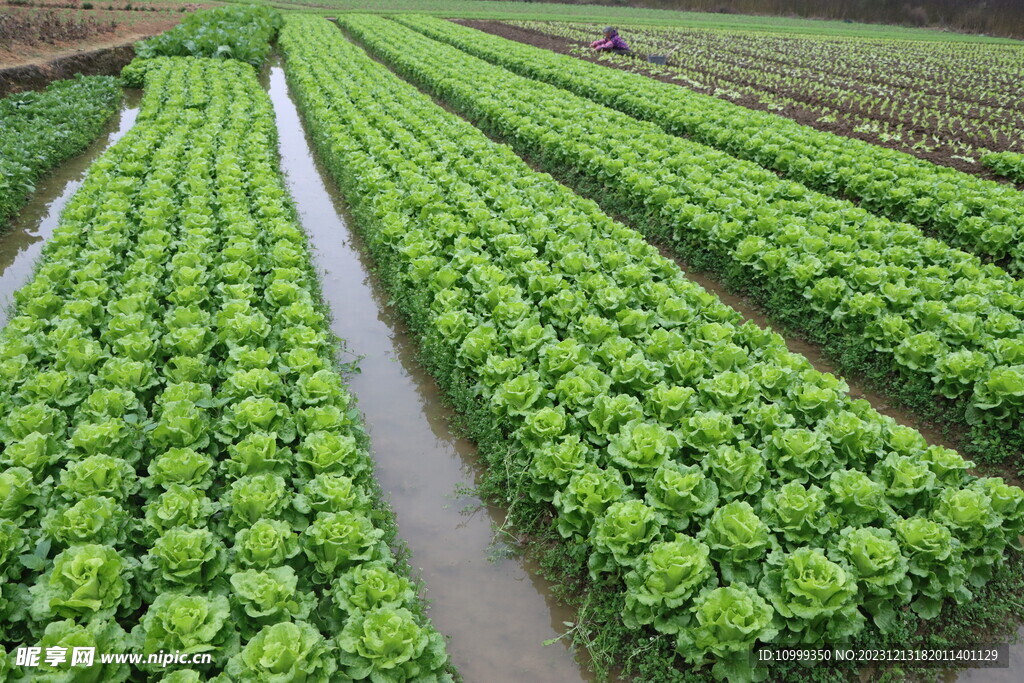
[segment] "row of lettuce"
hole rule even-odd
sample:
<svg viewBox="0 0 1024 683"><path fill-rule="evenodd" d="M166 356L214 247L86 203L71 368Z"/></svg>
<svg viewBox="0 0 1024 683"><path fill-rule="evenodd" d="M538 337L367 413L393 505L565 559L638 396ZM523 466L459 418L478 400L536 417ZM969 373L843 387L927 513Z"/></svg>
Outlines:
<svg viewBox="0 0 1024 683"><path fill-rule="evenodd" d="M77 154L98 137L119 106L121 99L121 90L115 78L98 76L81 77L53 82L45 91L17 93L0 100L0 231L23 205L34 191L37 181L61 162Z"/></svg>
<svg viewBox="0 0 1024 683"><path fill-rule="evenodd" d="M745 106L785 113L818 128L851 132L857 137L940 163L971 162L986 154L988 149L1009 149L1017 145L1024 126L1024 110L1020 106L1020 46L890 39L882 40L838 39L833 36L788 35L761 31L709 30L631 25L618 27L627 36L632 49L641 54L667 54L667 64L655 67L627 56L604 54L599 59L630 70L643 70L700 92L743 102ZM594 24L532 21L513 24L568 40L577 46L572 52L585 54L595 32Z"/></svg>
<svg viewBox="0 0 1024 683"><path fill-rule="evenodd" d="M228 5L191 13L176 27L157 36L138 42L135 47L137 57L148 58L163 56L184 56L240 60L259 68L269 57L271 46L283 24L281 12L265 6L249 5Z"/></svg>
<svg viewBox="0 0 1024 683"><path fill-rule="evenodd" d="M907 604L923 618L935 617L947 597L964 602L989 576L1024 529L1024 492L997 479L972 477L967 462L953 450L928 446L922 436L849 397L844 383L788 351L781 337L747 322L693 282L642 238L545 174L533 172L510 148L497 144L368 57L323 18L289 17L281 36L287 76L315 144L347 199L397 303L409 317L431 369L480 435L500 431L500 438L480 441L492 468L521 474L523 488L509 492L510 500L553 511L558 533L587 552L590 581L624 596L622 618L647 653L666 644L695 666L714 661L715 676L751 679L750 650L760 643L836 643L868 630L890 630ZM392 21L349 15L341 23L389 60L398 45L414 60L421 59L421 45ZM493 97L488 82L532 102L532 93L487 72L467 70L483 96ZM507 113L542 131L545 117L511 111ZM447 79L457 81L465 63L453 58Z"/></svg>
<svg viewBox="0 0 1024 683"><path fill-rule="evenodd" d="M879 217L849 203L817 193L751 163L737 159L548 84L520 76L385 18L347 17L341 21L369 47L399 70L615 212L630 217L650 235L667 243L694 265L713 271L767 303L776 318L801 330L830 348L841 350L845 369L866 373L894 386L894 393L921 411L971 428L969 444L988 458L1020 457L1024 440L1024 282L973 256L925 236L915 227ZM494 37L477 32L485 45Z"/></svg>
<svg viewBox="0 0 1024 683"><path fill-rule="evenodd" d="M0 639L9 653L0 659L2 680L200 681L449 681L444 639L428 624L412 584L389 547L395 525L378 498L360 417L333 361L334 349L305 240L279 174L274 113L252 67L234 60L160 58L133 62L127 71L146 85L137 124L96 162L64 212L34 278L15 294L16 306L0 340ZM10 649L33 646L46 655L54 648L93 647L100 653L212 654L212 664L179 670L154 665L98 664L86 670L69 661L16 667Z"/></svg>
<svg viewBox="0 0 1024 683"><path fill-rule="evenodd" d="M400 20L429 35L526 76L542 80L631 115L655 123L667 132L689 136L694 140L775 171L823 193L854 198L866 209L931 230L954 246L1009 264L1016 273L1024 269L1024 196L1014 188L922 160L908 154L806 126L776 114L751 110L724 100L625 71L605 67L429 17L407 17Z"/></svg>
<svg viewBox="0 0 1024 683"><path fill-rule="evenodd" d="M989 168L995 173L1010 179L1018 183L1024 183L1024 154L1011 152L998 152L985 155L982 159L983 164Z"/></svg>

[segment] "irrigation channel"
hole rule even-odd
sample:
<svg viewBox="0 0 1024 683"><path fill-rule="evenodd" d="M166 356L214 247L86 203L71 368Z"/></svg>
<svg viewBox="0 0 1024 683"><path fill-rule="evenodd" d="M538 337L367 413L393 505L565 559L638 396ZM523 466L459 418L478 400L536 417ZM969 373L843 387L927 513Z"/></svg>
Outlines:
<svg viewBox="0 0 1024 683"><path fill-rule="evenodd" d="M14 292L27 282L33 272L44 243L49 239L58 223L58 219L66 204L81 185L86 171L93 161L125 135L134 124L139 111L138 107L141 97L141 90L126 89L119 112L109 121L104 132L80 154L60 164L41 179L36 185L36 190L27 204L16 215L7 229L0 225L0 329L6 324Z"/></svg>
<svg viewBox="0 0 1024 683"><path fill-rule="evenodd" d="M449 431L450 410L443 405L440 390L415 358L416 349L397 313L386 304L389 298L374 274L357 235L347 226L345 208L334 185L318 165L288 89L279 60L271 64L268 87L278 125L282 167L303 226L309 236L324 296L333 316L332 331L346 341L345 360L358 359L360 372L347 378L369 430L378 480L397 516L399 535L411 549L414 571L425 583L431 618L440 631L451 638L448 651L465 680L498 683L522 681L593 681L586 664L577 662L565 639L545 648L542 642L564 634L575 615L554 599L550 586L529 562L505 552L493 530L504 522L503 510L485 504L467 491L479 474L473 445Z"/></svg>

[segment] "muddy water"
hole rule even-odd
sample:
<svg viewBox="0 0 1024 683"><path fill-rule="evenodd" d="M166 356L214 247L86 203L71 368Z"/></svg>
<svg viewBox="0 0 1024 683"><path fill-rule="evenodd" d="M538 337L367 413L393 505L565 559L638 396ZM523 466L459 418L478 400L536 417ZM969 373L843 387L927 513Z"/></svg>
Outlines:
<svg viewBox="0 0 1024 683"><path fill-rule="evenodd" d="M387 304L388 296L374 277L359 240L346 225L343 204L314 159L279 63L271 67L268 86L277 117L283 167L303 225L311 240L325 298L334 316L333 331L347 342L346 360L359 359L360 372L349 379L370 432L378 479L397 515L399 534L412 551L412 564L425 583L430 615L439 630L450 637L449 652L466 681L496 683L529 681L564 682L593 680L563 643L543 647L542 641L561 635L575 616L551 598L550 587L527 562L504 554L493 530L503 522L503 513L459 489L474 484L479 474L473 444L454 436L448 429L449 410L443 406L438 387L415 360L415 350L404 326Z"/></svg>
<svg viewBox="0 0 1024 683"><path fill-rule="evenodd" d="M1020 683L1024 678L1024 644L1020 641L1024 639L1024 626L1017 630L1017 642L1010 645L1009 652L1009 667L996 669L997 668L985 669L977 668L945 673L942 679L944 683Z"/></svg>
<svg viewBox="0 0 1024 683"><path fill-rule="evenodd" d="M14 292L27 282L32 273L44 243L52 234L63 208L81 185L89 165L108 148L124 136L133 125L137 116L141 90L126 90L119 113L107 124L107 129L81 154L61 164L37 183L35 193L15 218L9 229L0 233L0 328L7 322L8 309Z"/></svg>

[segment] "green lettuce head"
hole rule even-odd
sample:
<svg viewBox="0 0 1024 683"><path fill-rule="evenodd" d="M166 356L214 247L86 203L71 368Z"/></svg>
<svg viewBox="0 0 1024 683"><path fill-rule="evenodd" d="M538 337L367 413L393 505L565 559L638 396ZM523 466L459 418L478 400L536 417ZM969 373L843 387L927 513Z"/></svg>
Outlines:
<svg viewBox="0 0 1024 683"><path fill-rule="evenodd" d="M140 484L134 468L125 461L105 455L94 455L79 461L68 463L61 474L58 490L63 497L70 502L93 495L105 496L121 502L126 501L129 496L139 490Z"/></svg>
<svg viewBox="0 0 1024 683"><path fill-rule="evenodd" d="M300 553L299 537L287 522L263 519L255 523L250 527L242 529L235 534L234 555L234 564L242 568L266 569L279 566Z"/></svg>
<svg viewBox="0 0 1024 683"><path fill-rule="evenodd" d="M173 484L178 484L204 490L209 488L216 472L214 460L210 455L187 448L173 448L152 460L148 468L149 476L144 483L152 488L159 487L166 488Z"/></svg>
<svg viewBox="0 0 1024 683"><path fill-rule="evenodd" d="M342 474L328 473L319 475L303 484L300 495L295 497L293 504L296 509L303 514L340 512L345 510L358 511L367 511L370 507L370 500L366 491L351 478Z"/></svg>
<svg viewBox="0 0 1024 683"><path fill-rule="evenodd" d="M669 527L684 531L693 519L705 516L715 508L718 502L718 487L712 479L706 477L698 466L686 466L671 461L663 464L648 481L646 499L648 504L662 512L666 516Z"/></svg>
<svg viewBox="0 0 1024 683"><path fill-rule="evenodd" d="M890 530L876 527L855 528L846 526L840 533L836 551L830 554L847 562L854 570L861 592L861 601L881 631L885 633L892 630L896 622L896 608L910 601L912 582L908 574L908 562L901 552L899 544Z"/></svg>
<svg viewBox="0 0 1024 683"><path fill-rule="evenodd" d="M233 574L230 579L235 605L239 608L237 622L242 625L243 636L251 636L262 627L282 621L295 620L305 620L316 605L316 599L313 593L298 590L298 576L290 566L286 565L262 571L256 570L247 570Z"/></svg>
<svg viewBox="0 0 1024 683"><path fill-rule="evenodd" d="M592 457L592 453L587 445L581 442L579 435L572 434L534 450L530 467L532 485L530 491L534 499L549 501L553 500L556 491L565 487L572 475L583 468Z"/></svg>
<svg viewBox="0 0 1024 683"><path fill-rule="evenodd" d="M961 557L962 544L952 534L949 528L935 521L919 517L896 520L893 525L896 536L908 561L908 573L913 583L913 591L917 596L912 605L915 612L925 619L935 618L939 613L944 597L954 597L959 603L971 598L971 593L965 586L967 568Z"/></svg>
<svg viewBox="0 0 1024 683"><path fill-rule="evenodd" d="M405 577L394 572L385 562L378 561L358 565L341 575L333 584L333 594L336 605L344 612L349 615L359 612L365 612L384 607L408 607L414 602L416 594L411 582Z"/></svg>
<svg viewBox="0 0 1024 683"><path fill-rule="evenodd" d="M313 564L319 574L325 577L333 577L337 572L345 570L358 563L380 559L388 555L387 547L383 540L384 531L375 527L370 519L364 515L346 511L335 513L322 514L302 532L302 547L307 557Z"/></svg>
<svg viewBox="0 0 1024 683"><path fill-rule="evenodd" d="M768 566L759 585L760 592L769 598L787 632L800 643L817 644L831 642L841 642L860 631L864 625L864 617L858 610L856 574L844 566L830 561L820 549L804 547L789 553L775 551L768 556Z"/></svg>
<svg viewBox="0 0 1024 683"><path fill-rule="evenodd" d="M713 658L715 662L712 672L716 679L745 680L761 680L767 675L767 671L750 668L750 654L757 642L771 642L778 632L773 625L774 610L753 588L741 583L703 591L696 599L691 624L678 632L677 651L690 663L698 666Z"/></svg>
<svg viewBox="0 0 1024 683"><path fill-rule="evenodd" d="M768 491L762 500L762 504L765 520L773 530L781 535L787 543L796 546L816 541L829 532L835 526L835 516L828 506L824 492L815 485L805 486L797 482L791 482L779 488Z"/></svg>
<svg viewBox="0 0 1024 683"><path fill-rule="evenodd" d="M145 506L145 518L144 525L148 536L157 537L170 529L178 526L205 527L218 507L202 491L178 484L171 484L165 492Z"/></svg>
<svg viewBox="0 0 1024 683"><path fill-rule="evenodd" d="M354 614L337 637L341 666L345 673L354 680L361 680L370 676L389 683L393 681L434 680L444 669L447 659L443 637L434 630L418 625L415 615L403 608L383 607L363 613Z"/></svg>
<svg viewBox="0 0 1024 683"><path fill-rule="evenodd" d="M1001 561L1007 540L1001 527L1001 519L992 505L992 500L983 489L973 487L960 490L948 488L940 492L931 517L948 527L964 547L963 558L969 569L968 579L972 585L979 587L985 584L991 577L993 566Z"/></svg>
<svg viewBox="0 0 1024 683"><path fill-rule="evenodd" d="M128 679L132 668L127 664L102 664L97 657L92 667L72 666L70 654L73 648L95 648L99 652L115 653L128 651L127 635L117 623L109 620L93 620L81 625L71 619L49 622L38 644L44 654L48 648L66 648L68 656L65 662L33 673L32 680L47 683L119 683Z"/></svg>
<svg viewBox="0 0 1024 683"><path fill-rule="evenodd" d="M227 565L227 554L226 549L220 539L207 529L196 529L185 527L175 527L167 531L154 542L149 553L143 560L143 565L153 578L155 592L178 586L210 587Z"/></svg>
<svg viewBox="0 0 1024 683"><path fill-rule="evenodd" d="M838 516L842 523L853 526L866 525L882 519L890 519L894 514L886 501L882 484L871 479L863 472L856 470L840 470L832 473L828 482L827 489L831 496L830 507Z"/></svg>
<svg viewBox="0 0 1024 683"><path fill-rule="evenodd" d="M232 621L228 599L221 595L192 595L172 592L158 595L132 634L133 638L141 640L141 648L144 654L148 655L162 650L168 652L180 651L187 654L210 653L219 661L231 656L238 650L239 636Z"/></svg>
<svg viewBox="0 0 1024 683"><path fill-rule="evenodd" d="M559 514L555 524L562 537L587 536L595 518L602 513L614 502L623 498L629 489L623 481L622 475L618 469L603 469L589 462L583 468L572 475L566 487L555 492L553 503Z"/></svg>
<svg viewBox="0 0 1024 683"><path fill-rule="evenodd" d="M635 420L624 425L616 435L612 436L607 450L610 461L628 472L633 479L645 480L671 456L679 448L679 441L675 434L658 423Z"/></svg>
<svg viewBox="0 0 1024 683"><path fill-rule="evenodd" d="M654 543L638 560L634 568L625 575L626 601L623 610L623 619L627 627L634 629L646 624L651 624L661 633L675 633L688 624L691 616L687 603L705 587L714 587L718 580L710 560L708 546L691 537L677 534L673 540Z"/></svg>
<svg viewBox="0 0 1024 683"><path fill-rule="evenodd" d="M139 563L121 556L113 547L94 544L73 546L56 556L52 569L30 589L33 600L31 610L34 617L40 621L48 621L56 617L72 618L82 620L110 618L121 608L127 608L138 603L138 597L127 582Z"/></svg>
<svg viewBox="0 0 1024 683"><path fill-rule="evenodd" d="M701 463L712 480L716 482L719 494L727 503L738 497L754 495L761 490L768 480L767 470L762 454L748 444L744 443L739 446L723 445L715 449L702 458Z"/></svg>
<svg viewBox="0 0 1024 683"><path fill-rule="evenodd" d="M338 668L333 642L324 638L316 628L304 621L293 622L283 621L263 628L242 650L228 661L225 672L232 680L259 683L283 683L287 681L303 681L307 683L331 683Z"/></svg>
<svg viewBox="0 0 1024 683"><path fill-rule="evenodd" d="M603 514L596 519L589 538L593 551L589 559L590 575L596 579L601 572L612 572L621 567L631 567L652 542L660 536L665 519L658 511L638 500L626 500L612 503Z"/></svg>
<svg viewBox="0 0 1024 683"><path fill-rule="evenodd" d="M130 521L125 510L113 499L101 496L90 496L80 500L73 505L53 510L44 518L42 526L45 534L64 546L89 543L116 545L122 544L134 526L134 520Z"/></svg>
<svg viewBox="0 0 1024 683"><path fill-rule="evenodd" d="M768 527L758 516L748 503L735 501L716 509L709 520L701 530L697 537L710 547L712 559L717 562L726 581L751 583L759 577L764 556L777 544Z"/></svg>
<svg viewBox="0 0 1024 683"><path fill-rule="evenodd" d="M919 457L898 455L892 452L874 468L871 477L884 487L888 502L898 511L922 509L933 495L936 484L935 474L929 467L928 463Z"/></svg>

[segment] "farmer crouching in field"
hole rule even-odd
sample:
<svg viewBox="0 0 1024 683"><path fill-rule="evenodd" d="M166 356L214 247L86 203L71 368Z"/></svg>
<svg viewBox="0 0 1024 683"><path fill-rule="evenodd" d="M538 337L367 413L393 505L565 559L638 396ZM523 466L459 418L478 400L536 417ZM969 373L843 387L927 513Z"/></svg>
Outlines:
<svg viewBox="0 0 1024 683"><path fill-rule="evenodd" d="M606 27L603 32L605 38L592 42L589 46L598 51L611 51L617 54L628 54L630 51L628 45L613 27Z"/></svg>

